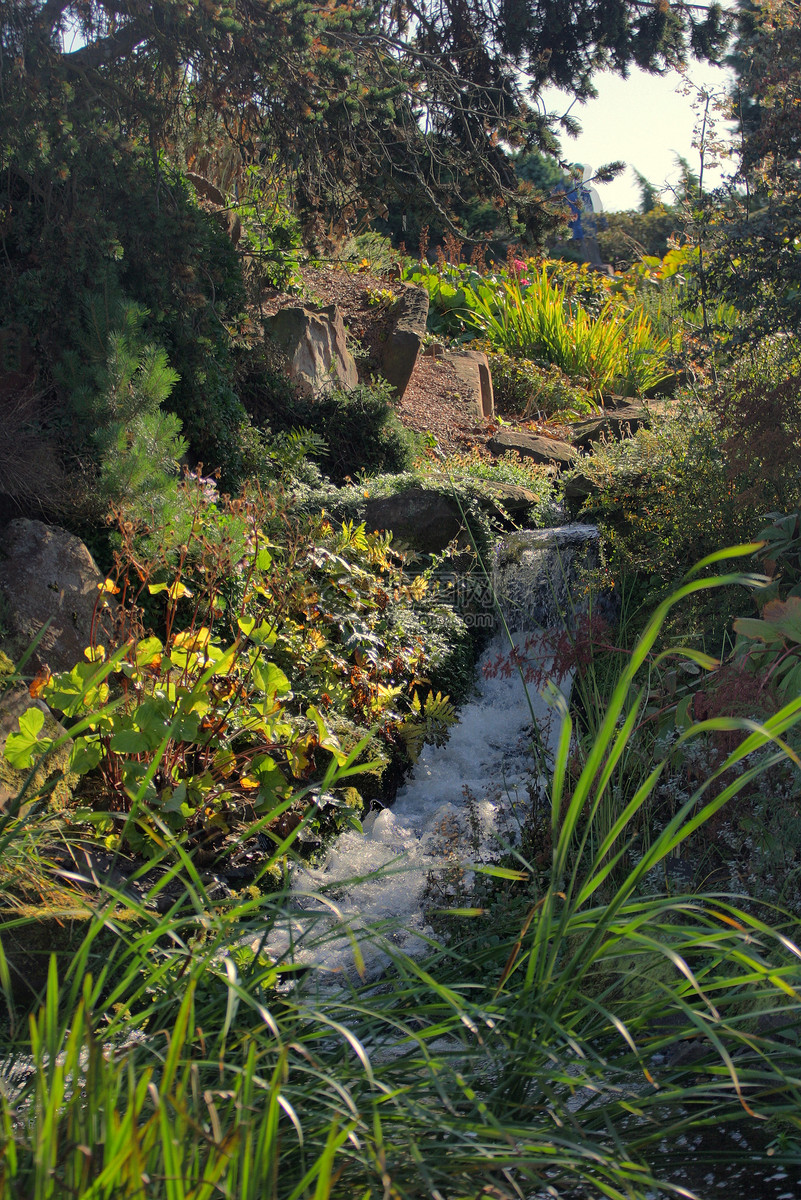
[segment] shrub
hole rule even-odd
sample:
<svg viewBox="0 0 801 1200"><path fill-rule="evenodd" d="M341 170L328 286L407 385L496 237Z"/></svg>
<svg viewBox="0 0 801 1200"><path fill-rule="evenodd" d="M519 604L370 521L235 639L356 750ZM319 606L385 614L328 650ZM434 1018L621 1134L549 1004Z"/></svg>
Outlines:
<svg viewBox="0 0 801 1200"><path fill-rule="evenodd" d="M768 509L789 509L797 503L801 470L801 371L796 364L774 364L761 353L754 362L741 361L723 382L712 399L712 407L718 418L724 435L723 450L726 460L726 480L737 493L737 502L742 508L764 513Z"/></svg>
<svg viewBox="0 0 801 1200"><path fill-rule="evenodd" d="M542 418L559 417L569 418L597 411L597 406L588 390L571 381L566 374L555 365L543 366L527 358L513 357L500 351L490 353L490 363L496 408L503 413Z"/></svg>
<svg viewBox="0 0 801 1200"><path fill-rule="evenodd" d="M320 810L306 822L313 827L354 810L354 799L330 795L329 766L350 766L366 749L370 730L386 762L404 762L427 735L439 736L454 714L447 697L435 696L425 674L430 662L440 678L461 676L469 638L454 616L448 626L455 644L446 648L441 635L433 656L425 649L426 618L405 620L405 611L425 595L425 580L410 580L389 548L390 538L349 522L336 529L325 517L293 522L280 498L221 499L212 480L188 474L179 488L182 502L159 537L148 522L120 514L115 570L100 588L99 609L113 592L120 600L109 650L94 642L86 651L87 661L56 677L42 676L33 689L73 724L70 771L93 778L94 805L104 813L133 813L121 836L138 849L152 850L140 832L164 824L205 839L216 829L224 835L299 795ZM44 738L41 711L33 708L21 718L19 734L11 735L5 751L14 768L25 769L52 747L53 737ZM332 732L332 723L358 732L345 749ZM115 845L121 831L107 815L98 819Z"/></svg>
<svg viewBox="0 0 801 1200"><path fill-rule="evenodd" d="M133 512L166 496L186 447L178 418L164 409L179 378L169 365L165 349L146 342L143 331L148 312L139 306L120 302L110 308L107 295L87 296L83 336L77 346L63 353L56 378L68 396L76 427L74 440L77 451L87 451L93 461L82 517L103 519L110 504L124 504Z"/></svg>
<svg viewBox="0 0 801 1200"><path fill-rule="evenodd" d="M87 342L86 309L104 295L112 314L120 304L133 304L148 312L143 324L144 342L162 347L178 376L167 403L180 420L193 453L213 466L229 470L244 413L233 388L234 342L245 302L237 252L213 216L199 208L185 179L144 145L89 108L81 122L68 120L57 105L47 119L53 126L51 137L43 135L36 121L17 130L25 143L26 185L13 169L4 183L6 279L0 298L0 322L23 325L30 337L39 380L52 409L70 401L52 382L66 355L74 357ZM83 440L85 432L53 419L52 426L73 452L72 434ZM91 373L91 357L82 364Z"/></svg>
<svg viewBox="0 0 801 1200"><path fill-rule="evenodd" d="M410 468L420 441L401 425L394 408L392 390L388 384L381 382L370 385L360 385L351 391L336 387L314 400L295 395L281 410L275 410L272 422L274 429L304 427L311 429L323 439L327 448L316 456L323 470L337 483L360 473L371 475L383 472L400 473Z"/></svg>
<svg viewBox="0 0 801 1200"><path fill-rule="evenodd" d="M655 421L651 429L639 428L632 438L619 442L595 443L592 454L583 458L579 472L597 489L583 504L581 515L601 526L608 563L619 585L625 577L647 607L666 594L697 561L722 544L737 540L746 542L753 533L752 518L737 502L736 493L726 475L725 440L717 421L696 402L686 400L674 412ZM729 592L720 592L709 610L695 612L695 618L718 645L724 628L737 609Z"/></svg>
<svg viewBox="0 0 801 1200"><path fill-rule="evenodd" d="M245 257L244 274L251 302L259 304L264 288L274 288L284 291L295 291L301 286L300 265L302 238L300 222L291 209L290 200L282 185L253 166L248 169L243 194L236 202L234 209L242 224L242 243L239 250Z"/></svg>

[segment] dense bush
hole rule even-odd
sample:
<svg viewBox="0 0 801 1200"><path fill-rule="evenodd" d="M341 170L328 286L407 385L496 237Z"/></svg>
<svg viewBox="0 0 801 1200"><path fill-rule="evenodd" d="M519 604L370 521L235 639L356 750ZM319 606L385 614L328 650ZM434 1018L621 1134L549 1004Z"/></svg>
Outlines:
<svg viewBox="0 0 801 1200"><path fill-rule="evenodd" d="M102 523L111 504L125 504L133 511L151 508L165 496L178 472L178 463L187 447L180 435L180 420L164 409L178 380L178 374L170 368L164 348L145 342L143 328L148 312L132 304L109 304L108 294L86 296L84 336L74 347L65 350L55 370L55 379L70 397L73 422L72 446L81 464L85 495L76 494L82 520Z"/></svg>
<svg viewBox="0 0 801 1200"><path fill-rule="evenodd" d="M609 566L618 583L625 578L647 608L666 594L696 562L725 544L748 541L755 532L753 514L738 503L737 491L729 479L725 448L726 438L716 418L690 398L648 429L639 428L632 438L619 442L596 443L591 454L582 460L580 471L595 489L582 507L582 516L598 523L603 532ZM727 592L719 593L712 610L694 616L699 630L718 644L737 607Z"/></svg>
<svg viewBox="0 0 801 1200"><path fill-rule="evenodd" d="M760 514L773 509L789 509L798 502L801 473L801 374L797 362L777 361L768 354L760 353L751 361L740 359L716 391L711 402L725 437L723 448L726 460L726 476L728 484L736 493L739 506Z"/></svg>
<svg viewBox="0 0 801 1200"><path fill-rule="evenodd" d="M598 411L589 391L572 380L556 365L544 366L527 358L513 357L500 351L490 352L490 363L496 409L503 414L543 418L560 416L566 419Z"/></svg>
<svg viewBox="0 0 801 1200"><path fill-rule="evenodd" d="M277 430L303 427L311 429L325 442L325 448L314 455L324 472L336 483L341 483L348 477L362 473L369 475L385 472L402 472L410 468L420 440L401 425L394 408L392 391L388 384L381 382L370 385L360 385L350 391L336 386L315 399L285 393L272 410L270 425Z"/></svg>
<svg viewBox="0 0 801 1200"><path fill-rule="evenodd" d="M178 373L167 404L180 419L194 455L223 470L235 468L237 431L245 416L233 387L233 346L244 298L239 262L231 241L212 214L201 210L181 173L141 142L87 111L79 122L69 118L70 91L50 79L39 100L49 111L30 114L31 126L16 128L10 150L17 156L3 178L5 285L0 296L0 324L22 326L30 340L39 388L53 399L52 408L71 413L73 381L80 372L61 370L65 355L73 359L104 336L120 306L135 304L147 314L143 319L143 338L164 350L171 369ZM52 416L51 427L69 455L86 431ZM83 365L91 373L93 349Z"/></svg>
<svg viewBox="0 0 801 1200"><path fill-rule="evenodd" d="M435 602L415 617L411 611L426 593L425 581L407 578L387 536L348 522L337 528L325 517L294 520L279 495L221 499L212 480L187 475L180 487L183 504L160 535L130 508L120 519L114 572L100 589L99 608L114 594L119 602L111 643L87 647L87 661L54 678L41 677L35 691L74 725L70 770L89 777L96 810L134 814L122 837L136 849L153 848L141 841L141 830L162 824L196 833L240 828L248 819L315 790L325 792L317 807L353 810L354 800L328 795L327 770L332 764L352 766L370 743L382 761L409 762L427 736L439 736L454 714L446 696L432 701L428 666L439 683L452 678L464 695L471 658L470 638L458 617ZM24 770L50 748L38 708L27 714L6 749L13 766ZM112 816L101 819L114 846L119 829ZM372 791L380 785L381 764L371 763ZM346 731L345 746L332 732L333 727Z"/></svg>

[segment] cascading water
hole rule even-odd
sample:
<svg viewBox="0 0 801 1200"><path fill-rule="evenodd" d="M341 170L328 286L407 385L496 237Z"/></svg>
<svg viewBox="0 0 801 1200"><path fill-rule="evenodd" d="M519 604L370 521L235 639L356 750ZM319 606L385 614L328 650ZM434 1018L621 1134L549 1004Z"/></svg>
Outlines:
<svg viewBox="0 0 801 1200"><path fill-rule="evenodd" d="M357 960L363 979L378 979L388 963L392 947L413 955L427 948L426 910L430 907L447 907L450 872L480 860L487 862L500 847L514 842L516 822L525 820L527 808L545 800L542 761L553 752L560 725L559 707L547 702L534 687L525 688L518 671L485 674L484 668L511 654L509 638L498 634L479 662L476 696L462 708L459 720L444 748L425 747L411 777L391 807L367 815L362 831L342 833L319 866L297 869L292 882L298 905L284 927L277 926L264 949L279 957L291 946L295 961L317 966L313 980L324 990L355 971ZM597 566L598 533L593 527L577 525L551 530L518 532L496 548L492 583L506 626L530 663L537 654L536 643L526 631L564 625L582 605L575 587L581 569ZM801 1200L801 1189L783 1167L772 1167L762 1147L758 1165L726 1164L727 1144L741 1152L749 1147L753 1129L713 1128L690 1131L679 1140L687 1156L672 1182L686 1195L736 1197L740 1200ZM721 1152L721 1164L709 1171L710 1150ZM549 1200L550 1190L531 1195L531 1200ZM541 665L548 666L544 647L540 652ZM385 1057L393 1048L383 1045L379 1050ZM583 1092L575 1101L577 1107L587 1098Z"/></svg>
<svg viewBox="0 0 801 1200"><path fill-rule="evenodd" d="M409 954L425 947L426 915L428 885L434 893L446 869L477 860L487 861L502 845L515 841L515 825L544 783L541 758L552 753L560 724L557 708L531 687L526 688L517 669L486 677L498 657L508 657L512 648L506 636L497 635L479 663L476 695L464 708L444 748L425 747L408 783L400 790L393 806L367 815L362 831L343 832L320 865L295 870L292 888L306 912L296 913L277 939L292 944L295 957L333 972L348 971L354 964L352 935L357 935L368 975L379 972L388 960L381 948L382 937ZM568 526L558 529L517 534L496 551L493 584L506 623L522 631L561 623L571 604L570 588L580 563L592 565L598 539L597 529L587 526ZM514 640L530 661L537 656L536 640L519 631ZM269 949L279 950L275 935ZM367 943L360 935L369 929Z"/></svg>
<svg viewBox="0 0 801 1200"><path fill-rule="evenodd" d="M368 928L409 953L424 949L426 884L458 861L487 858L502 835L501 824L513 826L517 809L528 803L537 765L532 750L532 712L519 673L485 680L482 670L476 697L466 704L444 748L425 747L408 783L400 790L393 806L367 815L362 832L350 831L341 834L320 867L297 869L292 881L295 894L321 894L336 906L336 917L357 933ZM331 970L347 969L354 959L348 937L330 937L332 912L327 910L324 936L309 931L303 918L294 921L293 939L301 939L299 956ZM369 947L361 945L370 971L381 968L387 959L374 936ZM534 716L545 729L555 714L535 692L532 697ZM498 637L483 656L482 669L510 647Z"/></svg>

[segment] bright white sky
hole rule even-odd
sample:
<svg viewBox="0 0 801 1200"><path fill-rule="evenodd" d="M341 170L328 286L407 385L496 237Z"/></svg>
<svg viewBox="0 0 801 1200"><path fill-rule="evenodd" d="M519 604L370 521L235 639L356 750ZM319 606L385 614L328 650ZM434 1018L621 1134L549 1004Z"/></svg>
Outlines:
<svg viewBox="0 0 801 1200"><path fill-rule="evenodd" d="M640 197L631 166L659 187L678 179L674 155L681 154L697 174L700 162L698 150L693 145L697 116L693 108L693 99L679 93L683 78L675 72L655 77L633 68L627 80L612 74L598 75L595 80L599 96L584 105L575 104L571 110L582 126L582 134L576 139L562 137L563 156L566 161L584 163L594 168L611 161L624 160L629 168L610 184L596 184L604 209L610 211L638 208ZM688 70L689 79L710 91L724 91L728 78L727 71L705 64L693 63ZM552 87L541 95L548 110L564 113L571 99ZM704 183L714 187L721 179L721 170L705 172ZM717 128L722 136L727 134L727 124L719 119ZM721 163L725 174L732 169Z"/></svg>

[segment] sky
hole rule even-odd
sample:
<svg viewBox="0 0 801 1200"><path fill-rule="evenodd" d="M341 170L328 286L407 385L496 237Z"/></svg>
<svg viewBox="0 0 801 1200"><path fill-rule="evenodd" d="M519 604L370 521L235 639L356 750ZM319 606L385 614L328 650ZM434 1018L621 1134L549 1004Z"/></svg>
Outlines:
<svg viewBox="0 0 801 1200"><path fill-rule="evenodd" d="M692 147L697 115L693 108L693 97L680 94L682 76L673 71L661 76L653 76L634 68L627 79L608 73L595 77L598 98L583 105L575 103L569 113L581 123L583 133L576 139L561 137L564 160L584 163L594 168L611 161L622 160L629 164L625 172L610 184L596 184L604 210L612 211L639 207L640 195L632 169L634 167L659 188L678 179L674 155L681 154L698 173L700 161L698 149ZM710 91L722 92L726 87L728 72L707 64L694 63L686 73L690 81ZM571 98L551 87L542 94L547 110L563 113L571 103ZM705 170L705 181L714 187L721 179L721 170ZM719 132L727 133L725 122L720 121ZM664 199L670 203L669 190Z"/></svg>

